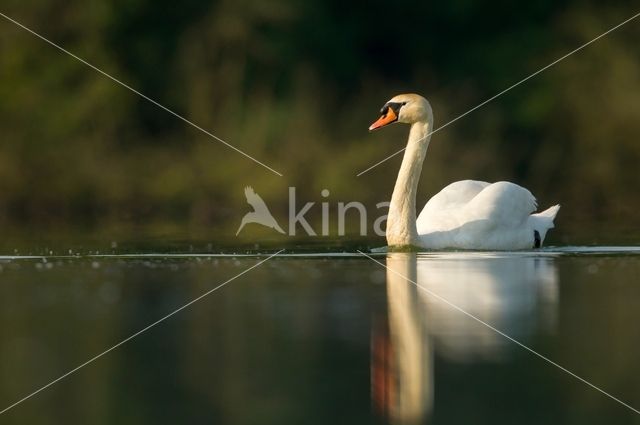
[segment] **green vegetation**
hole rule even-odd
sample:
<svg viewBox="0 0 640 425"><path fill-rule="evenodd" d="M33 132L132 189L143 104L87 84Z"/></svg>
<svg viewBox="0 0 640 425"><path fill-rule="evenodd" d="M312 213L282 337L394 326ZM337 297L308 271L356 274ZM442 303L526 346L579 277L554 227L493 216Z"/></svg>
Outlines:
<svg viewBox="0 0 640 425"><path fill-rule="evenodd" d="M330 188L333 200L358 200L372 204L389 199L400 158L399 156L359 178L355 174L404 146L407 129L400 127L370 135L366 130L381 105L396 92L416 91L432 101L437 126L441 125L637 12L632 1L613 2L603 5L577 0L490 4L460 0L449 2L370 2L366 4L333 0L227 0L213 1L123 0L75 2L44 0L28 3L6 0L1 11L283 173L280 178L215 141L2 18L0 26L0 227L22 224L48 226L79 222L91 226L154 223L174 229L188 226L205 227L229 221L229 235L246 209L242 188L252 184L278 215L286 214L287 186L298 186L300 195L318 201L320 189ZM448 183L460 179L511 180L531 188L543 207L558 202L564 205L558 225L577 221L637 224L640 149L640 57L637 53L640 23L636 20L435 135L420 185L420 203Z"/></svg>

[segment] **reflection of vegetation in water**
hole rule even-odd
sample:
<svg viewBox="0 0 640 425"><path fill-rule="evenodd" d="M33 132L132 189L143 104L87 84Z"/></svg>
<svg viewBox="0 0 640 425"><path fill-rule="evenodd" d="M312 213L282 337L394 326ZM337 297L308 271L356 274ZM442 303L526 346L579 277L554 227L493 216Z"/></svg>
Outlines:
<svg viewBox="0 0 640 425"><path fill-rule="evenodd" d="M285 178L276 177L5 21L0 30L11 43L0 58L0 134L0 221L59 222L79 217L96 222L170 222L208 226L228 219L234 223L244 210L242 187L252 183L279 217L286 215L287 185L303 186L314 200L322 188L329 188L336 199L376 203L389 198L398 161L394 160L358 179L354 174L401 147L404 129L378 136L365 131L383 101L400 90L418 91L433 100L437 127L625 18L630 11L610 6L586 9L584 5L527 4L513 10L449 2L415 4L389 10L379 3L365 8L339 1L258 1L187 1L178 12L166 1L129 3L102 9L88 3L59 4L49 0L37 8L13 1L16 17L86 59L283 172ZM544 205L560 202L564 205L558 224L578 218L629 222L637 210L640 115L640 64L632 49L640 29L630 24L433 137L419 196L419 203L451 181L467 178L491 180L509 179L530 187Z"/></svg>

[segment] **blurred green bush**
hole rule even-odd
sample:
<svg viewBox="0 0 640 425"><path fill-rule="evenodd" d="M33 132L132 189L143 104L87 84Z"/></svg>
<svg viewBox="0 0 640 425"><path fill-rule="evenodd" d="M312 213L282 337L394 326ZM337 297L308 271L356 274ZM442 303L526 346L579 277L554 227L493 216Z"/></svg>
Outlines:
<svg viewBox="0 0 640 425"><path fill-rule="evenodd" d="M401 156L358 178L355 174L404 146L407 128L399 127L369 135L366 129L386 100L398 92L413 91L427 96L434 106L437 127L632 15L632 2L611 2L601 6L581 1L512 3L399 1L392 6L379 0L366 4L333 0L225 0L215 1L123 0L75 2L44 0L29 3L7 0L3 12L285 174L279 178L2 18L0 25L0 224L20 224L149 222L204 225L239 220L247 208L241 188L252 184L280 217L286 214L287 186L298 186L300 196L319 201L320 189L331 189L332 200L357 200L372 204L389 199ZM560 201L564 218L635 223L639 206L640 120L640 57L637 50L640 22L631 23L433 136L421 183L419 204L448 183L460 179L511 180L530 188L544 207Z"/></svg>

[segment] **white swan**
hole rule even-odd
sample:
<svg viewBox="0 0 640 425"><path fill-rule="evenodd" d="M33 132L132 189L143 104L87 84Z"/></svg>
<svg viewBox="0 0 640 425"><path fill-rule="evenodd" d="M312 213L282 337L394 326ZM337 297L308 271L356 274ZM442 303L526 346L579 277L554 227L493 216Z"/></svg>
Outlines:
<svg viewBox="0 0 640 425"><path fill-rule="evenodd" d="M416 196L419 179L429 143L433 122L433 113L430 105L426 99L416 94L403 94L394 97L382 107L380 118L370 126L369 130L374 130L395 122L410 124L411 128L407 145L390 203L386 232L388 246L409 246L431 249L454 248L492 250L511 250L536 248L541 246L548 230L554 227L553 221L560 207L556 205L540 213L532 214L537 208L536 198L526 189L511 182L499 182L491 184L486 182L468 180L452 183L430 199L416 220Z"/></svg>

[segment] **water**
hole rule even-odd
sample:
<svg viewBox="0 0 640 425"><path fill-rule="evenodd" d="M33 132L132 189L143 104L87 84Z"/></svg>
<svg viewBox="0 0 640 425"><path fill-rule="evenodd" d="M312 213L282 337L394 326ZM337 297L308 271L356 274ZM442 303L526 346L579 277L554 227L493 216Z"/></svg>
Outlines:
<svg viewBox="0 0 640 425"><path fill-rule="evenodd" d="M516 344L497 330L562 366L636 409L640 408L640 248L568 247L516 253L457 252L370 254L383 266L353 251L336 253L286 252L260 265L1 415L2 424L90 423L95 424L219 423L224 424L325 424L329 423L528 424L640 424L640 415ZM265 259L267 252L238 255L70 253L57 249L58 255L0 256L0 410Z"/></svg>

